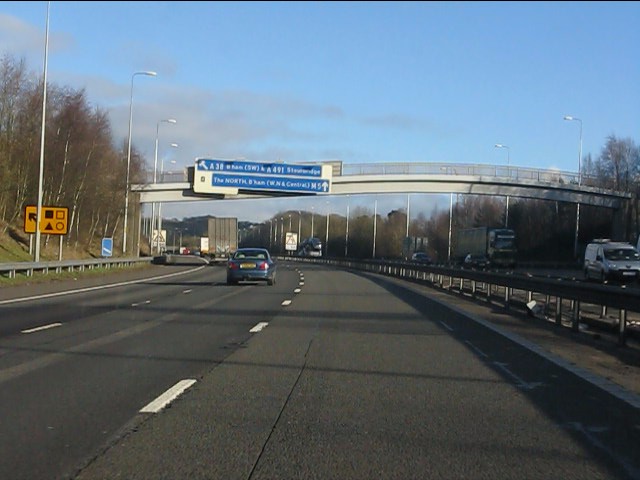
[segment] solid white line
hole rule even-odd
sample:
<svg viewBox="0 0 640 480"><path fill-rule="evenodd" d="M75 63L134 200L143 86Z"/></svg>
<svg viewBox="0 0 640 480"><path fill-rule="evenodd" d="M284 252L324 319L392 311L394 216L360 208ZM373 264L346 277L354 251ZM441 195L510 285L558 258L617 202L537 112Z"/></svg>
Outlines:
<svg viewBox="0 0 640 480"><path fill-rule="evenodd" d="M122 286L129 285L156 280L168 278L195 272L205 268L204 266L192 270L188 270L154 277L150 277L137 280L122 282L111 284L65 291L19 298L4 300L0 301L0 305L6 304L17 303L34 300L49 298L74 294Z"/></svg>
<svg viewBox="0 0 640 480"><path fill-rule="evenodd" d="M570 372L597 387L611 394L636 409L640 409L640 395L637 394L607 379L569 362L561 357L545 350L541 347L515 333L504 330L479 316L468 312L457 306L445 303L439 299L429 296L432 300L470 319L492 331L502 336L535 353L558 366Z"/></svg>
<svg viewBox="0 0 640 480"><path fill-rule="evenodd" d="M489 358L488 355L481 350L470 342L471 341L465 341L474 351L480 355L485 358Z"/></svg>
<svg viewBox="0 0 640 480"><path fill-rule="evenodd" d="M301 292L301 289L300 288L296 288L294 291L295 294L296 292L296 294Z"/></svg>
<svg viewBox="0 0 640 480"><path fill-rule="evenodd" d="M52 323L54 324L50 324L43 326L33 328L20 331L22 332L20 333L27 334L32 333L52 328L58 327L62 325L62 323Z"/></svg>
<svg viewBox="0 0 640 480"><path fill-rule="evenodd" d="M197 381L193 379L189 379L185 380L182 380L144 407L140 411L140 413L156 413L158 412L169 404Z"/></svg>
<svg viewBox="0 0 640 480"><path fill-rule="evenodd" d="M440 321L438 322L448 330L452 332L454 331L452 327L449 326L449 325L442 321Z"/></svg>
<svg viewBox="0 0 640 480"><path fill-rule="evenodd" d="M287 306L291 304L293 302L290 300L287 300L283 301L281 305L283 306Z"/></svg>
<svg viewBox="0 0 640 480"><path fill-rule="evenodd" d="M261 322L257 324L249 331L251 333L255 333L259 332L265 328L268 324L268 322Z"/></svg>

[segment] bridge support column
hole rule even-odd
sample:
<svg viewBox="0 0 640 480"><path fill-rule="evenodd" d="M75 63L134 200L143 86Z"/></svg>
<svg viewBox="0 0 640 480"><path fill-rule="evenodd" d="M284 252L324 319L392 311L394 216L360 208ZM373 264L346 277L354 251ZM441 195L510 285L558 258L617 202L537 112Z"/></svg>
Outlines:
<svg viewBox="0 0 640 480"><path fill-rule="evenodd" d="M630 217L630 201L622 202L621 208L615 209L613 213L611 232L611 238L623 241L628 240L631 233L630 229L628 228ZM632 243L635 245L637 238Z"/></svg>

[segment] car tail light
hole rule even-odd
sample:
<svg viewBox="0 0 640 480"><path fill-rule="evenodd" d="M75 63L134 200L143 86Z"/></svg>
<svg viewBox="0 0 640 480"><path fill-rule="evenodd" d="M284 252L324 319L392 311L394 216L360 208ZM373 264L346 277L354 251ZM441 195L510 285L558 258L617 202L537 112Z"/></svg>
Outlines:
<svg viewBox="0 0 640 480"><path fill-rule="evenodd" d="M258 269L263 270L268 270L269 268L269 266L267 262L263 262L258 265Z"/></svg>
<svg viewBox="0 0 640 480"><path fill-rule="evenodd" d="M239 265L237 263L231 262L230 262L228 266L229 269L234 270L239 269Z"/></svg>

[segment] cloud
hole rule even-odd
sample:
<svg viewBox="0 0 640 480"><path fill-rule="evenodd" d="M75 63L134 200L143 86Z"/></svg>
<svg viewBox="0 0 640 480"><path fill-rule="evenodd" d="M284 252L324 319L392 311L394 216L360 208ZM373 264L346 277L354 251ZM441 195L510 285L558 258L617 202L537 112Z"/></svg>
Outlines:
<svg viewBox="0 0 640 480"><path fill-rule="evenodd" d="M0 37L1 53L16 56L24 57L28 59L30 63L35 62L38 56L43 62L45 42L45 18L43 18L43 28L37 28L15 17L0 13ZM49 53L59 52L67 50L74 46L73 38L68 34L49 32Z"/></svg>

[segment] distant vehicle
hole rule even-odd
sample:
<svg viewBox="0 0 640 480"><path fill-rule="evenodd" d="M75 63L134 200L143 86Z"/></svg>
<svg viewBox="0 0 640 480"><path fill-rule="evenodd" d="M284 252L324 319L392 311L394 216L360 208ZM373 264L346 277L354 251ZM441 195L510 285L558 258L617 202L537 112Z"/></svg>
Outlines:
<svg viewBox="0 0 640 480"><path fill-rule="evenodd" d="M311 237L306 239L301 242L300 247L298 251L298 256L309 257L322 257L322 243L320 239L316 237Z"/></svg>
<svg viewBox="0 0 640 480"><path fill-rule="evenodd" d="M433 263L431 258L427 253L423 252L417 252L412 254L411 259L412 262L420 263L425 264L431 264Z"/></svg>
<svg viewBox="0 0 640 480"><path fill-rule="evenodd" d="M457 240L454 253L454 258L458 264L465 266L484 267L489 266L515 268L516 262L516 236L514 231L510 229L482 227L462 229L457 233ZM469 255L471 256L469 261L465 262Z"/></svg>
<svg viewBox="0 0 640 480"><path fill-rule="evenodd" d="M229 258L232 253L238 248L238 219L234 217L213 217L208 219L208 240L204 242L207 247L207 256L213 261L223 261Z"/></svg>
<svg viewBox="0 0 640 480"><path fill-rule="evenodd" d="M233 285L241 281L265 281L269 285L274 285L276 280L276 262L272 258L268 250L263 248L240 248L235 251L227 261L227 284Z"/></svg>
<svg viewBox="0 0 640 480"><path fill-rule="evenodd" d="M587 245L585 252L584 265L584 275L586 280L595 279L601 282L609 280L630 281L634 281L640 278L640 254L635 246L625 242L614 242L608 239L596 239Z"/></svg>

